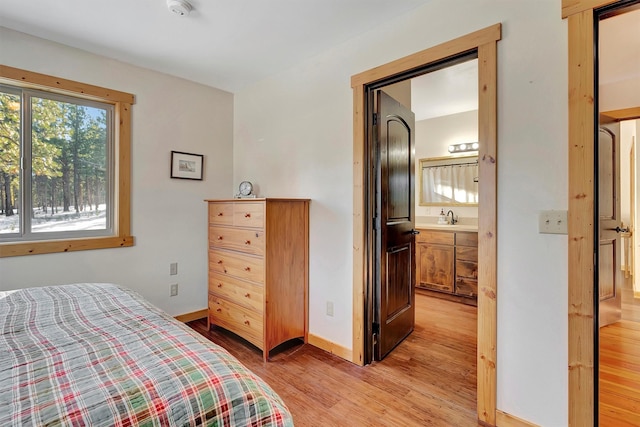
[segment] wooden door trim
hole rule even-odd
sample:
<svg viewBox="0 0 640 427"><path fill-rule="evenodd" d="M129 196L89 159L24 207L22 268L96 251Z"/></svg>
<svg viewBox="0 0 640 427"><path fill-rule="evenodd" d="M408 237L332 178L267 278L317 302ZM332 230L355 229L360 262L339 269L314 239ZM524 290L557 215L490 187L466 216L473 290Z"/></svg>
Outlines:
<svg viewBox="0 0 640 427"><path fill-rule="evenodd" d="M640 107L631 107L633 108L628 108L603 112L600 113L601 117L603 117L611 121L616 121L631 120L640 119Z"/></svg>
<svg viewBox="0 0 640 427"><path fill-rule="evenodd" d="M589 426L594 424L594 293L594 205L595 201L594 186L594 85L593 8L568 16L569 45L568 50L569 82L569 130L568 237L568 363L569 401L568 413L570 426Z"/></svg>
<svg viewBox="0 0 640 427"><path fill-rule="evenodd" d="M568 412L570 426L592 426L595 420L595 335L594 268L593 264L594 244L594 214L595 204L594 181L595 84L594 65L594 9L615 3L615 0L562 0L562 17L568 19L568 130L569 173L568 212Z"/></svg>
<svg viewBox="0 0 640 427"><path fill-rule="evenodd" d="M612 4L619 0L562 0L562 18L568 18L569 16L578 14L582 12L588 11L592 11L597 8L611 4Z"/></svg>
<svg viewBox="0 0 640 427"><path fill-rule="evenodd" d="M353 332L352 361L361 366L364 362L364 319L366 284L366 260L365 175L365 149L366 127L365 90L367 85L467 52L478 50L478 79L479 95L478 99L479 151L479 174L482 184L480 188L479 218L478 325L477 377L478 419L485 424L496 425L497 308L496 304L497 292L497 174L497 43L501 38L501 23L486 28L352 76L353 100L353 155L354 169L353 188L354 192L353 219Z"/></svg>

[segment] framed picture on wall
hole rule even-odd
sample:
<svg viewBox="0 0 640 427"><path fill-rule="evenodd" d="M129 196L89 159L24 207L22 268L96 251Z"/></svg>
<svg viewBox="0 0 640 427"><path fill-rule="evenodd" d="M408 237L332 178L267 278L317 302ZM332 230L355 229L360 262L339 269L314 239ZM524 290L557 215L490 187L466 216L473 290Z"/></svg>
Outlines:
<svg viewBox="0 0 640 427"><path fill-rule="evenodd" d="M203 180L203 155L175 151L171 151L171 178L198 180Z"/></svg>

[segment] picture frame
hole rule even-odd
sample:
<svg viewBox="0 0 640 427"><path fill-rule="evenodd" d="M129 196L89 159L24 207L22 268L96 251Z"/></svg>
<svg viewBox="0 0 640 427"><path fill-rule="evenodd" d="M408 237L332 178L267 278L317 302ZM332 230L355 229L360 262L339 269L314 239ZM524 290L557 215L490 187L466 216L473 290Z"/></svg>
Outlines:
<svg viewBox="0 0 640 427"><path fill-rule="evenodd" d="M203 161L204 155L175 151L171 151L171 172L170 177L176 179L203 180Z"/></svg>

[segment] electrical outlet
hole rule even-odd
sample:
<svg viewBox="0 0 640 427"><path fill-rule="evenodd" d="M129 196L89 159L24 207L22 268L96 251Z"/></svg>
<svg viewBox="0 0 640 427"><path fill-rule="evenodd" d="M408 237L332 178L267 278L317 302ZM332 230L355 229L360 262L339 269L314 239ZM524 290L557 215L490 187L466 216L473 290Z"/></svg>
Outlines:
<svg viewBox="0 0 640 427"><path fill-rule="evenodd" d="M170 285L170 296L177 296L178 294L178 284L176 283Z"/></svg>
<svg viewBox="0 0 640 427"><path fill-rule="evenodd" d="M329 316L333 317L334 315L334 309L333 302L331 301L327 301L326 306L326 314Z"/></svg>
<svg viewBox="0 0 640 427"><path fill-rule="evenodd" d="M550 234L568 234L567 215L567 211L559 210L552 210L550 211L541 211L539 215L539 233Z"/></svg>
<svg viewBox="0 0 640 427"><path fill-rule="evenodd" d="M177 275L178 267L178 263L176 262L170 264L170 275Z"/></svg>

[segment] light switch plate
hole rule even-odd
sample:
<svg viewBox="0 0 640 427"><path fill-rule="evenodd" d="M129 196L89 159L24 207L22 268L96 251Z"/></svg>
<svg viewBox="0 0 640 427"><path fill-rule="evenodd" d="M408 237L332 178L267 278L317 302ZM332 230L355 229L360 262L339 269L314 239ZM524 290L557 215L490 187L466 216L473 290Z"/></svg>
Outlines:
<svg viewBox="0 0 640 427"><path fill-rule="evenodd" d="M567 211L563 210L550 210L548 211L540 211L539 216L539 233L544 234L568 234L567 215Z"/></svg>
<svg viewBox="0 0 640 427"><path fill-rule="evenodd" d="M332 301L327 301L326 306L326 312L327 316L334 316L334 306Z"/></svg>
<svg viewBox="0 0 640 427"><path fill-rule="evenodd" d="M177 262L170 264L170 275L177 275L177 272L178 266Z"/></svg>

